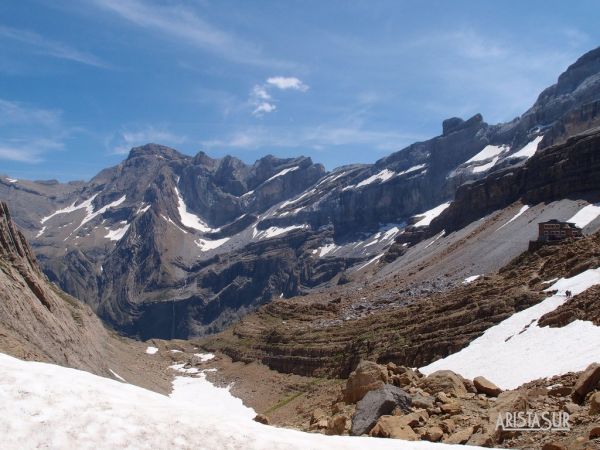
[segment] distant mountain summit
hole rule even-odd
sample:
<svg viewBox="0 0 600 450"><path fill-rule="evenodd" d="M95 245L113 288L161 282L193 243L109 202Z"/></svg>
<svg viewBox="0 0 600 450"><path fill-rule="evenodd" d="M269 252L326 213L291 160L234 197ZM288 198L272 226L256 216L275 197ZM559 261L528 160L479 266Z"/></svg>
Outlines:
<svg viewBox="0 0 600 450"><path fill-rule="evenodd" d="M192 157L155 143L132 149L122 164L103 170L89 182L53 183L0 178L0 197L9 204L19 225L26 231L46 275L68 292L91 306L106 322L120 331L136 337L183 338L217 331L271 299L299 295L343 283L366 270L399 261L415 242L439 232L462 226L492 209L492 196L504 207L516 198L514 193L485 191L486 181L501 173L523 173L551 147L600 124L600 48L581 57L560 76L557 83L543 91L534 105L520 117L508 123L489 125L479 113L466 120L454 117L443 121L441 135L411 145L372 164L347 165L327 173L322 166L305 157L281 159L269 155L249 165L231 156L215 159L202 152ZM456 194L461 200L468 191L479 212L467 215L468 204L457 210ZM458 282L458 274L446 277L445 284Z"/></svg>

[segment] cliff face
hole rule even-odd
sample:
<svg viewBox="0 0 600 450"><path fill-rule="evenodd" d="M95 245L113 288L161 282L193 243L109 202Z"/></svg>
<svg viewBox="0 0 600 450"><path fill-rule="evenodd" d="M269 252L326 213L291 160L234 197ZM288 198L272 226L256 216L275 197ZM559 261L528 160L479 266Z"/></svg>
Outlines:
<svg viewBox="0 0 600 450"><path fill-rule="evenodd" d="M442 230L449 232L459 229L493 211L501 209L520 199L525 204L534 204L568 198L584 198L588 196L597 197L600 192L600 129L594 129L570 138L564 143L547 148L536 154L523 166L496 172L483 179L461 186L457 191L452 205L431 223L429 234L434 234Z"/></svg>
<svg viewBox="0 0 600 450"><path fill-rule="evenodd" d="M0 201L0 351L25 359L32 359L50 362L96 372L102 372L108 339L108 334L90 308L51 285L40 270L33 254L23 235L15 226L5 203Z"/></svg>

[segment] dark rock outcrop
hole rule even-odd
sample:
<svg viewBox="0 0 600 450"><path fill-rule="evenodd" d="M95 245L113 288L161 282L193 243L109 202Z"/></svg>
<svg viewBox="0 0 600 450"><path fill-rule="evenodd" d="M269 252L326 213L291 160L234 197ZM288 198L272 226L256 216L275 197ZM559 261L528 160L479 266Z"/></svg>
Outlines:
<svg viewBox="0 0 600 450"><path fill-rule="evenodd" d="M411 397L403 390L395 386L388 384L377 390L370 391L357 403L356 410L352 418L352 422L351 435L358 436L368 433L375 425L380 417L391 413L397 407L405 412L410 412L411 404Z"/></svg>

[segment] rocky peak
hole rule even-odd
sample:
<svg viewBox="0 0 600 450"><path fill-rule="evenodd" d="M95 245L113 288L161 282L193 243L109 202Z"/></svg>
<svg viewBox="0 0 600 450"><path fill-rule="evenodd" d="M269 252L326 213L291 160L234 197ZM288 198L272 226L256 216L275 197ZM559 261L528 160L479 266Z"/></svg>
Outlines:
<svg viewBox="0 0 600 450"><path fill-rule="evenodd" d="M477 113L466 121L458 117L454 117L444 120L442 124L443 132L443 137L451 133L477 125L483 122L483 118L481 114Z"/></svg>
<svg viewBox="0 0 600 450"><path fill-rule="evenodd" d="M130 160L135 158L144 157L161 157L168 160L179 159L184 156L176 150L169 147L153 143L149 143L142 146L132 148L127 159Z"/></svg>

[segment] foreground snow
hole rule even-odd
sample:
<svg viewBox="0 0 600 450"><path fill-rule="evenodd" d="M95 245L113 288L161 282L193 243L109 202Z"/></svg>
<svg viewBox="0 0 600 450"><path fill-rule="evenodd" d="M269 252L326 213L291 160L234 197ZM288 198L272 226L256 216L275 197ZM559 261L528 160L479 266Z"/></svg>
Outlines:
<svg viewBox="0 0 600 450"><path fill-rule="evenodd" d="M543 315L556 309L566 301L565 291L569 290L576 295L595 285L600 284L600 269L591 269L571 278L558 280L545 291L558 291L540 303L513 315L499 324L486 330L484 334L460 351L420 369L425 374L444 369L452 370L468 378L484 376L503 389L514 389L525 383L533 380L585 369L591 363L600 361L600 327L595 326L592 322L577 320L562 328L539 327L537 322Z"/></svg>
<svg viewBox="0 0 600 450"><path fill-rule="evenodd" d="M156 449L355 449L435 450L475 448L471 447L372 438L334 437L266 426L253 421L254 411L232 396L227 389L215 387L201 376L196 378L180 377L175 379L171 396L167 397L135 386L72 369L36 362L26 362L0 354L0 433L3 449L52 448L102 449L115 448Z"/></svg>

